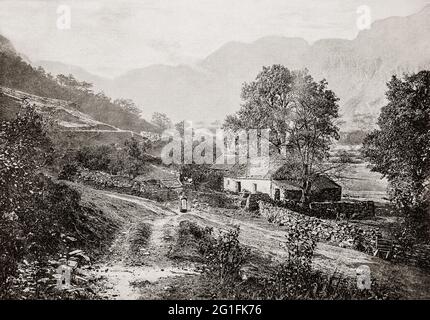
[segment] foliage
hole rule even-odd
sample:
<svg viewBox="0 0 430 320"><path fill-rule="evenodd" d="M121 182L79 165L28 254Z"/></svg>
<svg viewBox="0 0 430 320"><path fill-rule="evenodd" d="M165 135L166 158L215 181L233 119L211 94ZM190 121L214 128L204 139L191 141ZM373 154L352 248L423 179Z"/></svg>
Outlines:
<svg viewBox="0 0 430 320"><path fill-rule="evenodd" d="M187 220L183 220L179 224L176 243L169 254L169 257L173 259L200 262L204 262L202 255L201 249L204 243L208 242L212 243L213 240L211 234L213 229L207 228L203 228L198 225L194 222L191 222Z"/></svg>
<svg viewBox="0 0 430 320"><path fill-rule="evenodd" d="M67 163L62 167L60 172L58 175L58 179L63 180L73 181L74 178L78 172L78 166L75 161L71 163Z"/></svg>
<svg viewBox="0 0 430 320"><path fill-rule="evenodd" d="M215 190L219 190L222 185L223 178L222 174L211 169L209 165L185 164L180 166L179 170L180 172L180 179L182 182L186 182L190 179L195 191L202 187L206 186L211 189Z"/></svg>
<svg viewBox="0 0 430 320"><path fill-rule="evenodd" d="M362 145L366 137L369 132L364 130L353 130L355 131L341 132L340 135L339 144L342 145L353 146Z"/></svg>
<svg viewBox="0 0 430 320"><path fill-rule="evenodd" d="M372 164L372 170L380 173L387 178L390 184L390 197L403 211L407 217L414 217L418 212L421 218L417 226L428 225L429 220L428 209L429 204L425 189L425 185L430 175L430 71L422 71L415 74L405 75L403 79L393 76L388 84L388 90L386 94L389 103L382 108L378 123L379 129L374 131L367 136L364 143L363 154ZM429 229L424 230L420 237L427 237Z"/></svg>
<svg viewBox="0 0 430 320"><path fill-rule="evenodd" d="M146 170L146 163L148 159L145 153L147 146L144 142L139 141L133 137L130 139L125 141L123 151L118 158L122 161L122 172L126 173L134 178L139 175L144 173Z"/></svg>
<svg viewBox="0 0 430 320"><path fill-rule="evenodd" d="M42 173L51 161L52 148L45 129L46 122L35 110L32 106L24 105L16 119L10 122L1 122L0 127L0 229L0 297L8 297L10 287L17 273L18 265L25 260L36 265L41 270L48 265L48 259L62 253L68 249L69 243L65 239L66 234L74 238L73 245L87 248L94 247L100 248L101 241L110 237L115 226L93 209L80 207L80 194L66 185L56 183ZM99 226L88 225L89 216L94 221L99 221Z"/></svg>
<svg viewBox="0 0 430 320"><path fill-rule="evenodd" d="M35 183L37 179L39 170L49 161L51 146L44 130L45 123L41 117L37 114L32 106L23 106L16 119L10 122L1 122L0 127L0 211L0 236L2 240L0 250L0 293L7 289L9 276L15 273L18 261L23 257L24 247L24 234L20 224L20 217L22 213L32 203L32 194L39 192L38 187Z"/></svg>
<svg viewBox="0 0 430 320"><path fill-rule="evenodd" d="M221 234L217 239L212 239L209 241L202 242L201 251L203 254L206 262L204 272L207 276L215 279L217 286L225 286L232 285L240 279L240 272L241 268L246 261L250 253L248 249L240 245L239 239L240 227L237 226L233 229Z"/></svg>
<svg viewBox="0 0 430 320"><path fill-rule="evenodd" d="M132 176L133 178L140 174L146 172L148 163L153 160L145 152L148 147L147 141L139 140L133 137L133 138L126 140L122 146L108 145L84 146L77 150L73 156L65 158L62 170L59 176L67 179L72 173L76 173L77 168L75 166L82 167L90 170L101 171L112 174L123 174Z"/></svg>
<svg viewBox="0 0 430 320"><path fill-rule="evenodd" d="M312 184L314 176L323 173L318 170L317 165L323 162L328 156L329 147L333 139L339 139L338 128L335 121L338 117L338 99L334 93L327 88L328 83L324 80L317 83L306 71L291 71L282 65L274 65L270 67L264 67L262 72L258 74L256 80L250 83L245 83L242 89L242 97L243 103L241 109L235 114L227 117L223 127L235 131L239 129L270 129L270 144L279 152L285 147L291 156L289 160L298 162L297 178L302 181L302 202L308 203ZM328 171L324 169L324 174Z"/></svg>
<svg viewBox="0 0 430 320"><path fill-rule="evenodd" d="M114 100L113 104L117 105L128 112L138 116L141 112L140 108L130 99L121 99L123 98Z"/></svg>
<svg viewBox="0 0 430 320"><path fill-rule="evenodd" d="M151 122L156 126L162 131L164 131L173 127L172 121L170 120L166 114L157 112L154 112L152 116L152 118Z"/></svg>
<svg viewBox="0 0 430 320"><path fill-rule="evenodd" d="M95 146L84 146L76 151L75 160L81 166L90 170L96 170L100 171L116 173L118 171L114 164L114 160L116 155L116 148L111 145L99 145Z"/></svg>

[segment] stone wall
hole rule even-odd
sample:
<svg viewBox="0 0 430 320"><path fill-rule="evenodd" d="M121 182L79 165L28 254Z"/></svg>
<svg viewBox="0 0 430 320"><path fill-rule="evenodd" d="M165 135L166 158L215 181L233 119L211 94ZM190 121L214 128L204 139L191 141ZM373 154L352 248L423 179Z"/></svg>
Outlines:
<svg viewBox="0 0 430 320"><path fill-rule="evenodd" d="M356 201L352 202L344 201L339 201L335 202L315 202L311 203L310 207L312 215L319 218L334 219L361 219L375 216L375 206L373 201Z"/></svg>
<svg viewBox="0 0 430 320"><path fill-rule="evenodd" d="M271 202L271 199L269 195L264 193L257 193L253 194L249 194L249 195L246 199L245 210L250 211L254 211L259 210L259 202L262 201Z"/></svg>
<svg viewBox="0 0 430 320"><path fill-rule="evenodd" d="M378 232L378 228L360 228L345 221L339 221L325 220L297 213L291 210L273 205L263 201L259 201L259 212L261 216L266 218L271 222L290 229L303 230L303 232L309 231L316 237L318 241L326 242L338 246L347 247L371 254L376 250L376 241Z"/></svg>
<svg viewBox="0 0 430 320"><path fill-rule="evenodd" d="M106 189L123 193L142 197L158 201L166 201L178 199L178 192L164 187L157 181L152 181L142 182L136 181L129 177L125 176L116 176L106 173L98 171L82 170L78 174L77 179L84 183L99 189Z"/></svg>
<svg viewBox="0 0 430 320"><path fill-rule="evenodd" d="M275 206L262 200L259 204L259 214L271 222L289 228L287 229L303 230L304 233L310 230L313 235L320 241L343 247L347 247L373 255L377 248L377 237L380 236L380 229L368 227L366 229L359 227L345 221L340 221L326 220L297 213L289 209ZM397 263L401 263L418 267L430 271L430 245L422 244L415 245L408 249L404 249L394 241L392 254L387 259Z"/></svg>

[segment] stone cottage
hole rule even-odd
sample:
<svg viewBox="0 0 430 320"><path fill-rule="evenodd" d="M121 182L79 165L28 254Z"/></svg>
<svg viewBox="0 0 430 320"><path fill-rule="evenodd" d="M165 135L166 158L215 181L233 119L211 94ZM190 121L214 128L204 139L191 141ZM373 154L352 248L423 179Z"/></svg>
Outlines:
<svg viewBox="0 0 430 320"><path fill-rule="evenodd" d="M274 200L282 201L285 200L294 200L299 201L301 197L301 182L291 178L286 167L287 161L282 155L272 155L265 158L258 157L254 159L249 159L247 164L216 164L211 169L223 171L223 186L224 190L238 193L243 192L268 194ZM342 187L326 176L319 176L313 181L311 191L311 201L316 201L320 202L327 201L341 201Z"/></svg>

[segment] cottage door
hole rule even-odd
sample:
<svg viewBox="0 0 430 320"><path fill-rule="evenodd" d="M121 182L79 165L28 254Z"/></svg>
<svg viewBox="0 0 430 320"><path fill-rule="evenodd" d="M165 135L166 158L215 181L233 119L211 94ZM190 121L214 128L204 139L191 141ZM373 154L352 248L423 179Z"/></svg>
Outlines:
<svg viewBox="0 0 430 320"><path fill-rule="evenodd" d="M241 182L236 182L236 192L240 193L241 191Z"/></svg>

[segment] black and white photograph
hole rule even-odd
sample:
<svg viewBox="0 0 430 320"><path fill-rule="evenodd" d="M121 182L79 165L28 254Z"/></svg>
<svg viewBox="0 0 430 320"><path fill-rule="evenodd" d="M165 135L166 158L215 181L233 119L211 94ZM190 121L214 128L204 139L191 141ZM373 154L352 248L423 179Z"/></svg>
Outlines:
<svg viewBox="0 0 430 320"><path fill-rule="evenodd" d="M430 300L430 0L12 0L0 0L0 301L86 301L113 304L131 300L163 302L156 314L197 318L210 315L225 318L268 315L265 302L311 301Z"/></svg>

